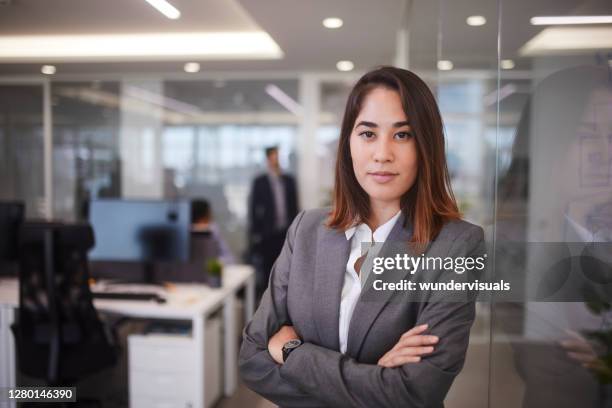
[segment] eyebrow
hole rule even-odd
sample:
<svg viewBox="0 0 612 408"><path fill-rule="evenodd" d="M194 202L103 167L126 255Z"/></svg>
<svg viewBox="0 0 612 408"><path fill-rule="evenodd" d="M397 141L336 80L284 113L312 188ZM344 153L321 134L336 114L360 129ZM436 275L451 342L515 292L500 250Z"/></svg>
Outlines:
<svg viewBox="0 0 612 408"><path fill-rule="evenodd" d="M372 128L377 128L378 126L376 123L367 121L361 121L354 127L364 126ZM410 126L410 125L409 121L399 121L401 122L397 122L393 123L393 127L398 128L405 126Z"/></svg>

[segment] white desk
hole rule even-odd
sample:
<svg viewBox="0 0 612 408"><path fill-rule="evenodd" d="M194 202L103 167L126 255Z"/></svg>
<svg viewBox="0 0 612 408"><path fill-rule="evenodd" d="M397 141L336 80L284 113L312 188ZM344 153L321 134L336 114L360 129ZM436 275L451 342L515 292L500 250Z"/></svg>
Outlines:
<svg viewBox="0 0 612 408"><path fill-rule="evenodd" d="M223 284L222 288L214 289L202 284L176 284L174 288L163 290L167 300L166 304L153 301L135 301L100 299L93 300L97 310L111 312L130 317L161 319L192 320L192 340L196 345L197 354L193 356L198 362L197 383L202 385L194 408L204 408L205 395L204 378L206 357L204 349L206 318L221 306L223 310L224 332L224 392L226 396L233 394L237 385L237 342L235 306L236 293L245 286L245 321L249 320L254 312L255 280L253 268L246 265L234 265L224 267ZM0 387L12 387L16 386L15 361L16 354L13 336L10 327L14 320L19 303L18 284L17 279L2 279L0 283Z"/></svg>

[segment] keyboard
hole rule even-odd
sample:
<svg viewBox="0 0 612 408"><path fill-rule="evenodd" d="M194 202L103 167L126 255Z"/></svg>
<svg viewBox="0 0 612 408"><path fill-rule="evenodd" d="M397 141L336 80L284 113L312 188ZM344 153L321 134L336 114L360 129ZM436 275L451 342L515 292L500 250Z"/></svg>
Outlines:
<svg viewBox="0 0 612 408"><path fill-rule="evenodd" d="M145 301L154 300L159 303L163 303L166 301L165 298L156 293L152 292L92 292L93 299L103 299L126 300Z"/></svg>

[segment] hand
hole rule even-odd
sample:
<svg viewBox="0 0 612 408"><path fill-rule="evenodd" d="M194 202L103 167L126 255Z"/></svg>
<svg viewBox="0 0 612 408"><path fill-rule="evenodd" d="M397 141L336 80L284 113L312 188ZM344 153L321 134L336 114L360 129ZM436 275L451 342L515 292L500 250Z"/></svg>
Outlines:
<svg viewBox="0 0 612 408"><path fill-rule="evenodd" d="M594 369L598 369L598 356L592 344L580 334L572 330L565 330L571 337L571 339L564 340L560 342L561 346L566 350L568 357L577 362L586 368Z"/></svg>
<svg viewBox="0 0 612 408"><path fill-rule="evenodd" d="M295 339L299 339L299 337L293 328L293 326L282 326L277 333L274 334L269 340L268 345L268 349L269 353L275 361L279 364L283 364L282 349L285 343L291 340Z"/></svg>
<svg viewBox="0 0 612 408"><path fill-rule="evenodd" d="M421 356L433 352L434 348L432 345L437 343L439 339L436 335L421 335L428 327L427 323L413 328L403 334L393 348L380 358L377 365L388 368L397 367L407 363L416 363L421 360Z"/></svg>

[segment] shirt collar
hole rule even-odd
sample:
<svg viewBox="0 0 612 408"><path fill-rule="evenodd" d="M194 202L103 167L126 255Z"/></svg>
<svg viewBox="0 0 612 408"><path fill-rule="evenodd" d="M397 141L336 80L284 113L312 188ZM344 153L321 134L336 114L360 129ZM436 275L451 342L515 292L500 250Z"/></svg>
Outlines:
<svg viewBox="0 0 612 408"><path fill-rule="evenodd" d="M401 210L399 210L394 216L382 225L380 226L372 233L371 230L367 224L363 223L358 224L344 231L347 240L351 240L354 235L357 232L363 233L361 240L365 242L370 242L373 235L374 242L385 242L397 220L401 214Z"/></svg>
<svg viewBox="0 0 612 408"><path fill-rule="evenodd" d="M268 168L266 170L267 175L271 178L278 179L281 177L282 173L277 174Z"/></svg>

